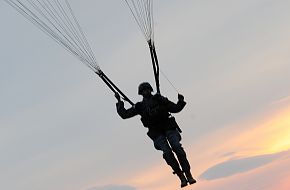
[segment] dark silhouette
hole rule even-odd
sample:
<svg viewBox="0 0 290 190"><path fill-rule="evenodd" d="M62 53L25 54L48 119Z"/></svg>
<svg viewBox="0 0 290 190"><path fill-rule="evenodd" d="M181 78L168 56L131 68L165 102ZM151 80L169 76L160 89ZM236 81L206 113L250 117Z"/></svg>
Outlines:
<svg viewBox="0 0 290 190"><path fill-rule="evenodd" d="M140 84L138 90L138 94L143 96L143 100L137 103L129 109L124 109L124 102L120 98L118 94L115 95L118 101L116 105L117 111L121 118L125 119L133 117L137 115L141 115L141 120L143 124L148 130L147 135L153 140L155 148L163 152L163 157L168 165L173 169L173 173L178 175L181 182L181 187L185 187L187 183L192 184L196 183L196 181L192 176L190 170L190 165L187 159L186 154L180 142L181 140L180 129L174 118L170 113L177 113L181 111L186 104L182 95L178 93L178 101L176 104L164 97L159 94L152 95L153 88L149 83L145 82ZM175 157L174 152L178 158Z"/></svg>

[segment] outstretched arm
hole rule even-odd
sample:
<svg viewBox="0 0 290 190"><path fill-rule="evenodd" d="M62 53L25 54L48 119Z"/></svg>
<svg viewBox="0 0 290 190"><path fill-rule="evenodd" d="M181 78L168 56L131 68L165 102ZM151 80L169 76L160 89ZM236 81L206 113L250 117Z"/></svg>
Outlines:
<svg viewBox="0 0 290 190"><path fill-rule="evenodd" d="M118 102L116 104L117 112L122 119L125 119L133 117L137 115L138 113L136 109L135 110L135 106L130 107L132 108L126 109L124 107L124 102L122 101L121 100L119 95L117 94L114 96L117 98Z"/></svg>

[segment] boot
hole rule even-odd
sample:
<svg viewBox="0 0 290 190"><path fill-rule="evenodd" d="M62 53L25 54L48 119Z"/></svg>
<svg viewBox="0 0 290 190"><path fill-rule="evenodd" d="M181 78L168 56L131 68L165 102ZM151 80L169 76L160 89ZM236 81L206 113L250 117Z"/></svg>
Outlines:
<svg viewBox="0 0 290 190"><path fill-rule="evenodd" d="M178 172L175 173L178 175L178 176L181 182L181 188L182 188L186 186L187 186L187 180L182 171Z"/></svg>
<svg viewBox="0 0 290 190"><path fill-rule="evenodd" d="M190 183L188 184L192 184L196 183L196 181L192 176L191 172L190 171L186 171L185 174L186 177L188 182Z"/></svg>

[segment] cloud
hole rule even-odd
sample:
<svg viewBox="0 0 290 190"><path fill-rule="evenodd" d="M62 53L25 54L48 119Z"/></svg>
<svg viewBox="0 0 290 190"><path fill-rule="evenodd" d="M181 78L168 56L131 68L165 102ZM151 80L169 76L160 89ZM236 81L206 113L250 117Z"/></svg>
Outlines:
<svg viewBox="0 0 290 190"><path fill-rule="evenodd" d="M222 157L226 157L235 155L237 153L235 152L228 152L224 154L223 153Z"/></svg>
<svg viewBox="0 0 290 190"><path fill-rule="evenodd" d="M138 190L134 187L133 187L125 185L107 185L106 186L98 187L94 187L86 190Z"/></svg>
<svg viewBox="0 0 290 190"><path fill-rule="evenodd" d="M261 155L257 156L238 159L229 160L222 163L220 163L210 168L203 173L202 173L200 177L207 180L213 180L231 176L239 173L243 173L257 168L268 164L277 159L281 157L281 155L285 155L284 152L279 152L281 153L271 154ZM288 153L289 155L289 150Z"/></svg>

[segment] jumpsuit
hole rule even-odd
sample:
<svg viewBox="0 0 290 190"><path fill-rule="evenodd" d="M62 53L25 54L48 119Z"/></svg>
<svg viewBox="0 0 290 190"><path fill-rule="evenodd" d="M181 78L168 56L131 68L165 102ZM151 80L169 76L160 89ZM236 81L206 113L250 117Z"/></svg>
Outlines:
<svg viewBox="0 0 290 190"><path fill-rule="evenodd" d="M117 112L121 118L125 119L133 117L137 115L141 115L141 120L143 124L148 130L147 134L153 141L155 149L159 150L163 152L163 157L166 162L172 169L174 173L178 173L182 171L186 172L190 170L190 165L187 158L186 153L183 148L180 142L181 140L180 130L177 123L176 124L175 118L170 115L170 113L178 113L184 108L186 104L183 100L179 100L176 104L164 97L159 94L156 94L142 100L142 101L137 103L129 109L125 109L123 101L118 101L116 105Z"/></svg>

